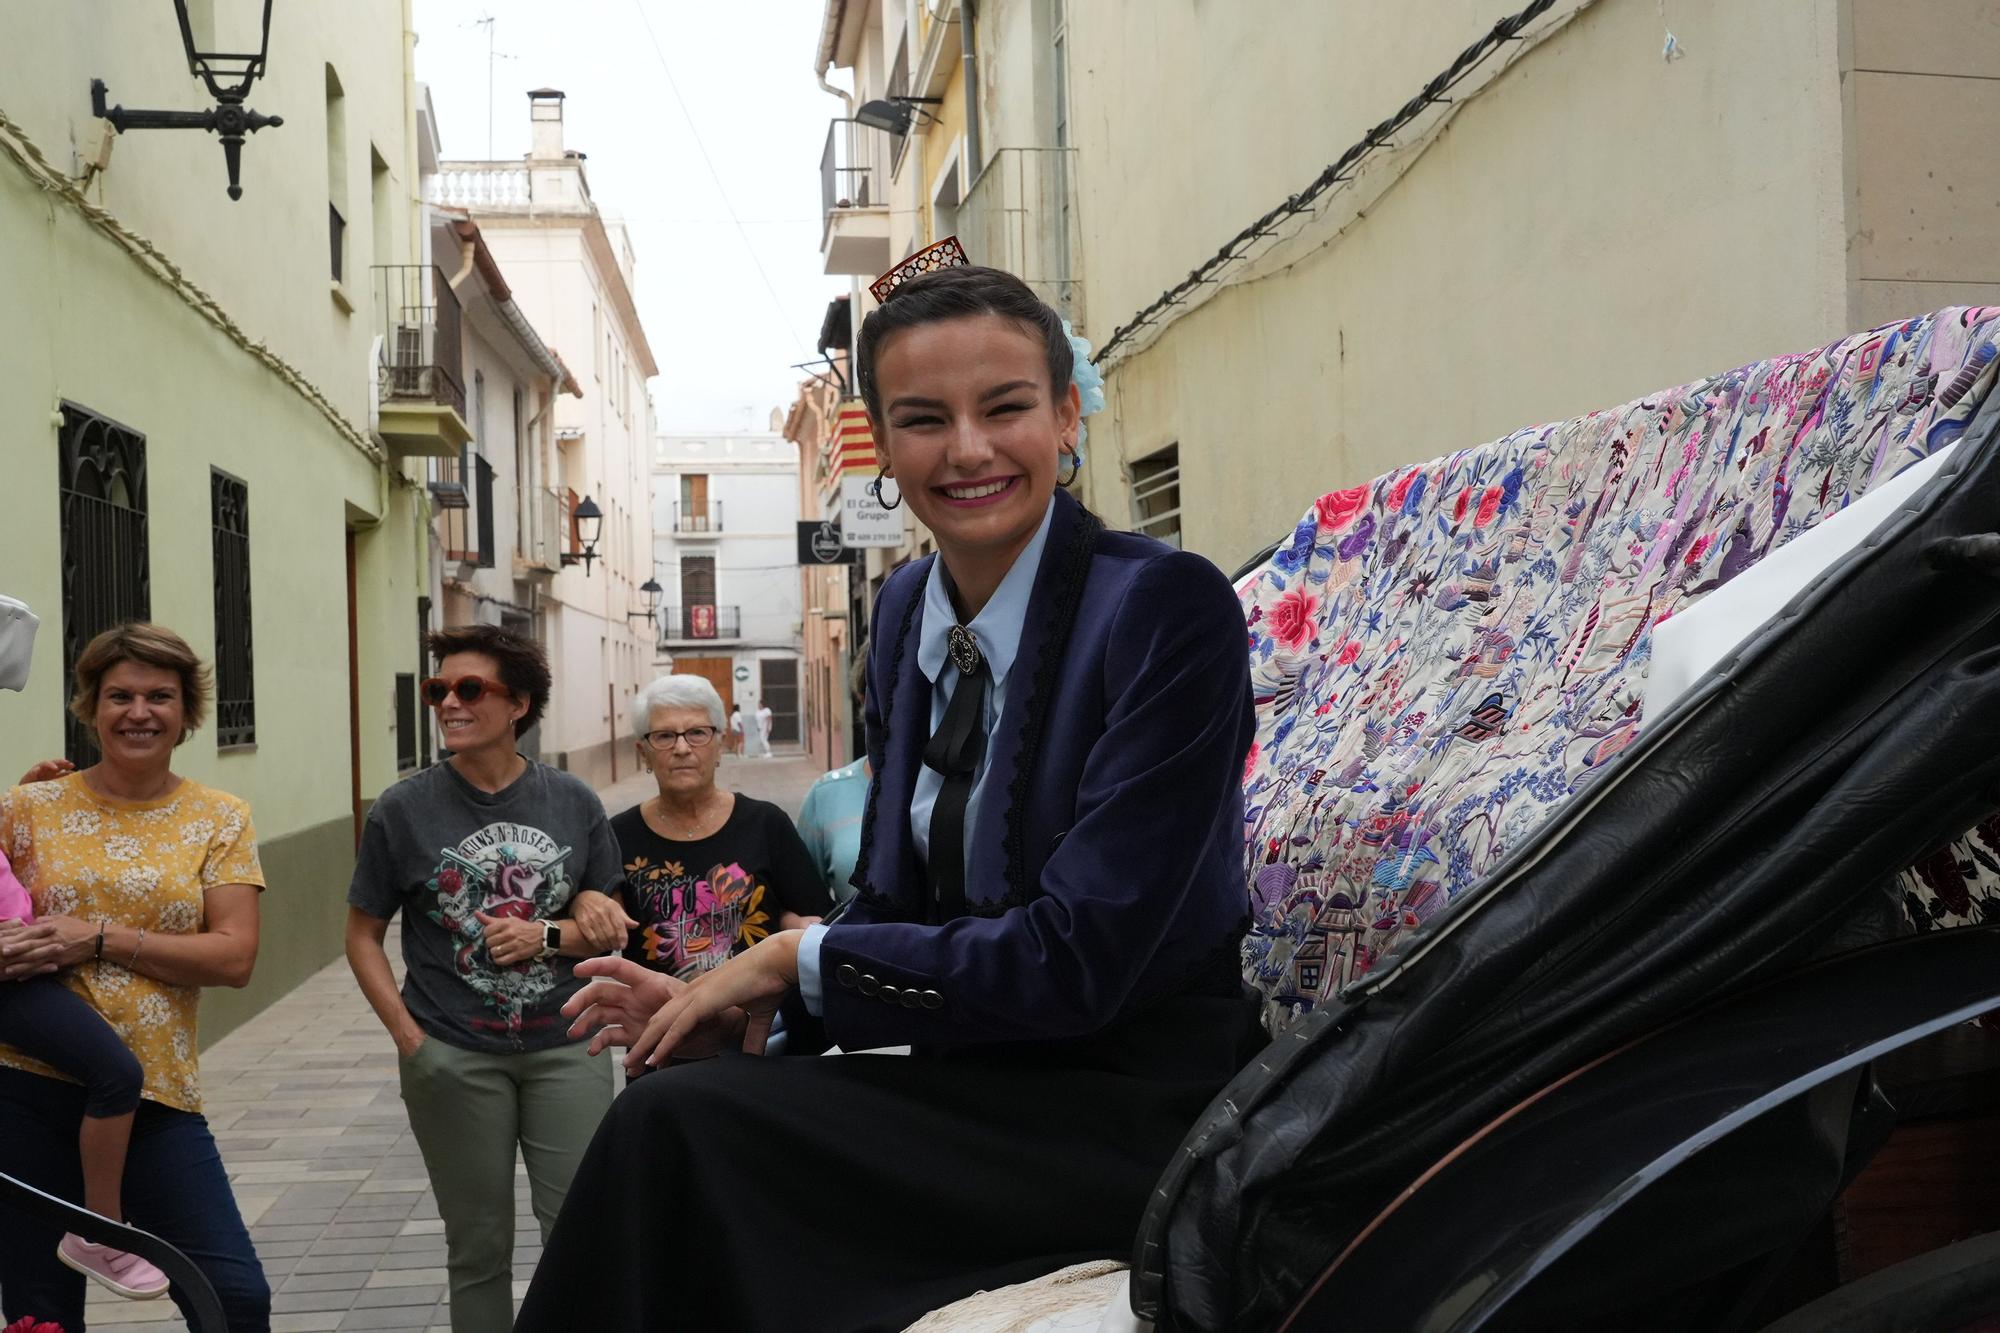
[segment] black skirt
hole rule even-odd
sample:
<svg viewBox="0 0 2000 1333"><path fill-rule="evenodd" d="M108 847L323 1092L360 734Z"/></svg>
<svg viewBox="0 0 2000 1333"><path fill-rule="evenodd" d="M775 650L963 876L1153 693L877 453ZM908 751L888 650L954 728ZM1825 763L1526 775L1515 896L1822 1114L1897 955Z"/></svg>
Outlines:
<svg viewBox="0 0 2000 1333"><path fill-rule="evenodd" d="M634 1082L614 1103L577 1173L516 1321L517 1333L712 1331L839 1333L902 1329L929 1311L985 1289L1031 1279L1084 1259L1127 1258L1151 1189L1192 1123L1256 1046L1255 1005L1242 998L1181 997L1085 1042L898 1056L725 1057L672 1068Z"/></svg>

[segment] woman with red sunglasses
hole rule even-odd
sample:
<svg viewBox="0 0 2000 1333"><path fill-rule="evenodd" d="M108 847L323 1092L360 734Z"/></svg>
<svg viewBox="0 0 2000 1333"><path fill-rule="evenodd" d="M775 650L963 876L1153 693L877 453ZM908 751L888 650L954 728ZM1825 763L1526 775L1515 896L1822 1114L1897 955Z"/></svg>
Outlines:
<svg viewBox="0 0 2000 1333"><path fill-rule="evenodd" d="M367 819L349 894L346 955L367 998L397 1046L402 1094L445 1225L453 1327L463 1333L511 1325L516 1145L527 1163L534 1209L546 1237L580 1158L612 1097L609 1063L566 1041L561 1006L582 984L571 974L572 961L623 947L631 922L611 897L623 877L605 810L583 781L518 754L517 738L540 720L552 681L541 645L495 626L469 626L431 634L439 674L423 683L423 698L435 711L448 758L385 790ZM383 945L389 921L400 911L406 978L399 992Z"/></svg>

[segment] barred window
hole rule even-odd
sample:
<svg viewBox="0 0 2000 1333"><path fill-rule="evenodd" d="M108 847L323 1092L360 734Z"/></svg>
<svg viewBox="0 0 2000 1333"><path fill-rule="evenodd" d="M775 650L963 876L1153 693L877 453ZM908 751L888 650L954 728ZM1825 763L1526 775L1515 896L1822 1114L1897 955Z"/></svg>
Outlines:
<svg viewBox="0 0 2000 1333"><path fill-rule="evenodd" d="M255 744L255 719L251 605L251 561L246 483L218 469L211 469L211 491L217 744L224 747Z"/></svg>
<svg viewBox="0 0 2000 1333"><path fill-rule="evenodd" d="M98 634L121 623L150 619L150 581L145 436L73 403L60 404L59 461L60 564L64 677L69 678L84 647ZM81 768L95 762L99 755L91 730L65 711L65 755Z"/></svg>
<svg viewBox="0 0 2000 1333"><path fill-rule="evenodd" d="M1134 531L1149 535L1176 547L1181 547L1181 511L1178 443L1132 463L1130 501Z"/></svg>

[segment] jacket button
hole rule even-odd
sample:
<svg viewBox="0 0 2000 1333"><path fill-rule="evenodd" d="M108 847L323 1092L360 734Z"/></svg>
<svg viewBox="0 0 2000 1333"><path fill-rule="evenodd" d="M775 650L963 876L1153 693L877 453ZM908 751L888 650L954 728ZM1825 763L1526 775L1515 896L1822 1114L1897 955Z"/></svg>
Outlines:
<svg viewBox="0 0 2000 1333"><path fill-rule="evenodd" d="M851 964L842 964L837 969L835 974L837 980L842 986L852 989L856 987L859 977L858 970Z"/></svg>
<svg viewBox="0 0 2000 1333"><path fill-rule="evenodd" d="M935 990L926 990L921 993L920 1001L923 1008L933 1010L940 1009L944 1002L943 996Z"/></svg>
<svg viewBox="0 0 2000 1333"><path fill-rule="evenodd" d="M901 1004L908 1009L917 1009L921 1003L921 994L915 987L903 989L900 999Z"/></svg>
<svg viewBox="0 0 2000 1333"><path fill-rule="evenodd" d="M884 984L880 988L878 997L891 1004L897 1003L902 992L897 986Z"/></svg>
<svg viewBox="0 0 2000 1333"><path fill-rule="evenodd" d="M871 974L864 974L859 978L858 987L861 994L865 996L874 996L881 985L879 980Z"/></svg>

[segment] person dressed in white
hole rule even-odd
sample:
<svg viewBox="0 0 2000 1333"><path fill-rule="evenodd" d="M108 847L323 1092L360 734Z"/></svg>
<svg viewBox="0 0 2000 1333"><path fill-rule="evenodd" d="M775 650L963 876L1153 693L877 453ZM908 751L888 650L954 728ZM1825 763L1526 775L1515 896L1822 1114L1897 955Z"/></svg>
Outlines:
<svg viewBox="0 0 2000 1333"><path fill-rule="evenodd" d="M767 704L760 702L756 711L757 723L764 756L772 757L771 736L773 712Z"/></svg>

